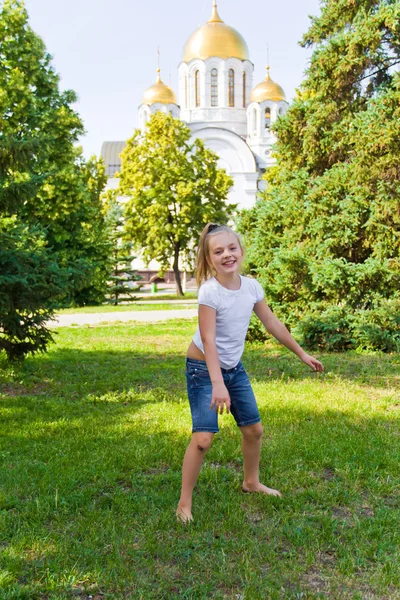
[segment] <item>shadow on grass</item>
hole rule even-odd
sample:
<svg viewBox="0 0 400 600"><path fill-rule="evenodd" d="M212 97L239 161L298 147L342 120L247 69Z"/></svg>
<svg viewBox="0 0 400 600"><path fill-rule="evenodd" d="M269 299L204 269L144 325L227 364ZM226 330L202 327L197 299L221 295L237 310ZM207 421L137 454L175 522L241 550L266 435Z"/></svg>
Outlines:
<svg viewBox="0 0 400 600"><path fill-rule="evenodd" d="M342 353L314 353L316 357L323 362L325 370L322 374L314 373L289 351L276 345L272 346L248 345L245 351L243 361L250 376L262 381L270 381L286 379L298 380L311 379L325 379L331 377L377 388L388 387L400 390L400 354L359 354L354 352Z"/></svg>
<svg viewBox="0 0 400 600"><path fill-rule="evenodd" d="M100 396L108 393L135 390L158 390L160 399L167 397L172 401L179 390L185 391L185 358L182 354L170 352L165 356L155 353L135 351L106 351L68 350L53 350L50 354L27 360L24 364L15 366L15 370L7 380L0 384L0 392L8 396L53 396L64 398L69 396L73 402L79 397L91 395Z"/></svg>
<svg viewBox="0 0 400 600"><path fill-rule="evenodd" d="M177 394L179 398L186 393L185 368L185 353L169 349L164 352L135 349L131 351L124 350L94 351L75 349L56 349L45 355L36 357L16 366L12 374L5 377L0 385L0 392L8 396L31 396L55 395L59 397L70 396L72 401L81 395L94 394L98 396L111 392L135 390L156 390L160 399L173 401ZM334 380L347 381L363 386L400 391L400 355L327 354L318 356L324 364L325 372L321 374L314 373L287 350L279 347L247 346L243 361L251 380L275 382L316 380L323 381ZM6 371L8 365L3 361Z"/></svg>

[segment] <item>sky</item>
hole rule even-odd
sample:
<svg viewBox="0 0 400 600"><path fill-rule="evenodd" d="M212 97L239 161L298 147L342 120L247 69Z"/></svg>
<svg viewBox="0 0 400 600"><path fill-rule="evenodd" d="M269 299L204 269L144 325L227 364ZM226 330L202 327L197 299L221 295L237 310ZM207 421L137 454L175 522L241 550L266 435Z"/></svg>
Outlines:
<svg viewBox="0 0 400 600"><path fill-rule="evenodd" d="M86 133L80 140L86 157L100 154L103 141L127 140L138 125L138 110L143 92L156 81L157 69L157 48L160 48L161 78L178 93L177 72L185 43L192 33L211 16L212 0L25 0L32 28L44 41L48 51L53 57L53 66L61 78L61 89L73 89L78 94L78 101L74 107L83 119ZM298 43L310 26L310 16L316 16L320 13L319 0L218 0L218 10L222 19L241 33L249 46L250 59L254 64L254 86L264 79L268 48L271 78L283 87L289 102L302 79L312 51L301 48Z"/></svg>

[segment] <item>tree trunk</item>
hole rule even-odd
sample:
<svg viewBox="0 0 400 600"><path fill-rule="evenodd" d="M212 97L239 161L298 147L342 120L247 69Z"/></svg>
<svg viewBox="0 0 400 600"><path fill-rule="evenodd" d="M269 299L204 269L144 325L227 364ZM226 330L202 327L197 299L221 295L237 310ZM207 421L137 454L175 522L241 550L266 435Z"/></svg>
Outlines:
<svg viewBox="0 0 400 600"><path fill-rule="evenodd" d="M185 295L184 294L182 288L181 279L179 269L179 257L180 245L175 243L174 256L173 269L175 277L176 287L176 291L177 295L181 297Z"/></svg>

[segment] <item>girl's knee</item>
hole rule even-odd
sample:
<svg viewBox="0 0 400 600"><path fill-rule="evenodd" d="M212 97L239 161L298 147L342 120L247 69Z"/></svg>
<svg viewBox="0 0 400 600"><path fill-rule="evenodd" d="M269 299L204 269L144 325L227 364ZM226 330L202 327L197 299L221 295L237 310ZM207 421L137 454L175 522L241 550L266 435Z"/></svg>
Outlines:
<svg viewBox="0 0 400 600"><path fill-rule="evenodd" d="M199 451L205 453L211 447L213 440L214 434L210 432L195 432L192 437L192 441Z"/></svg>
<svg viewBox="0 0 400 600"><path fill-rule="evenodd" d="M248 440L251 441L255 441L260 440L263 434L263 428L261 422L252 425L246 426L245 426L241 428L243 436Z"/></svg>

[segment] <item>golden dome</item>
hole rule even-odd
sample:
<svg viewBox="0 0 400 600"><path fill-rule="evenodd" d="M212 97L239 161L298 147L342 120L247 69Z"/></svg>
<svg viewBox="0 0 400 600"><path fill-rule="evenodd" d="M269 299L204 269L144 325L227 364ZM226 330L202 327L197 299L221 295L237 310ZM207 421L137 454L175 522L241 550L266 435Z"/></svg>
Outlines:
<svg viewBox="0 0 400 600"><path fill-rule="evenodd" d="M144 93L142 99L142 104L151 105L155 103L170 104L176 104L176 98L175 94L171 88L162 82L160 75L160 69L158 69L158 74L156 83L149 87Z"/></svg>
<svg viewBox="0 0 400 600"><path fill-rule="evenodd" d="M250 102L261 102L265 100L270 100L276 102L282 101L286 101L286 97L284 92L281 86L276 83L270 78L269 71L269 66L268 66L265 80L256 86L253 90L250 97Z"/></svg>
<svg viewBox="0 0 400 600"><path fill-rule="evenodd" d="M247 44L241 35L233 28L225 24L220 17L217 11L217 5L216 0L214 0L212 16L205 24L200 27L191 35L184 48L183 61L187 63L195 58L204 60L211 57L218 57L223 59L230 58L237 58L241 60L249 60L249 54Z"/></svg>

